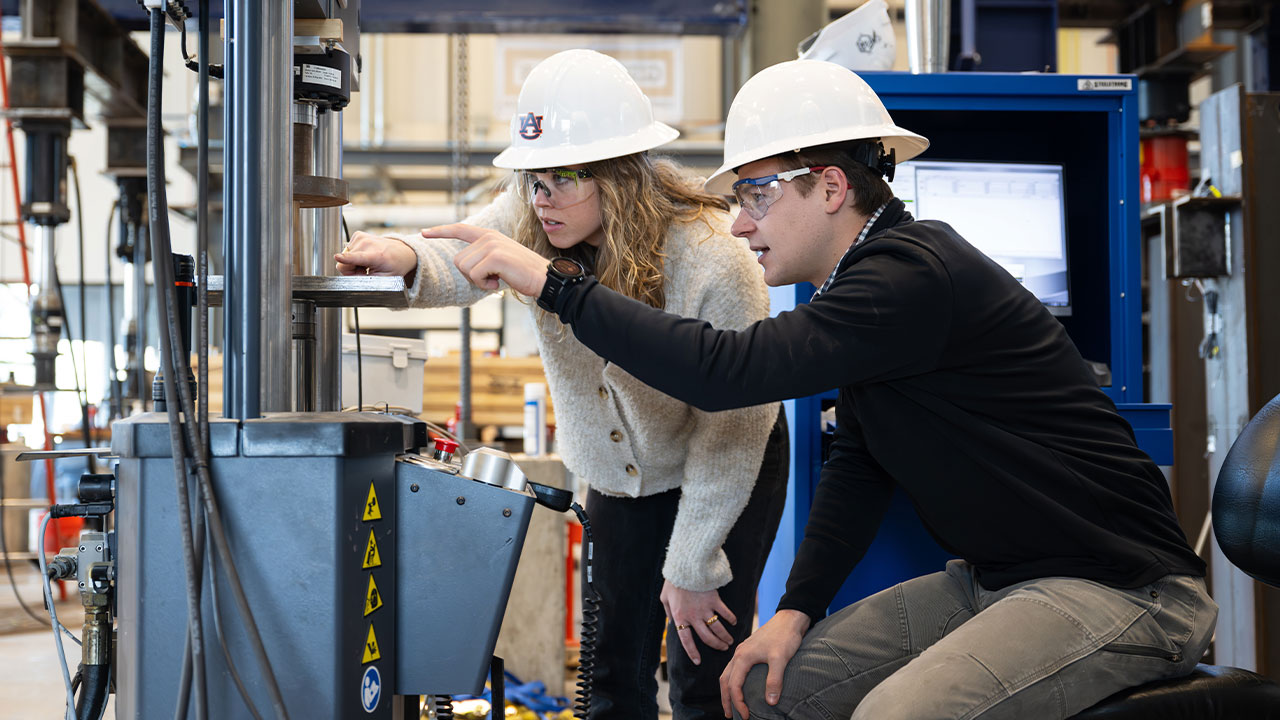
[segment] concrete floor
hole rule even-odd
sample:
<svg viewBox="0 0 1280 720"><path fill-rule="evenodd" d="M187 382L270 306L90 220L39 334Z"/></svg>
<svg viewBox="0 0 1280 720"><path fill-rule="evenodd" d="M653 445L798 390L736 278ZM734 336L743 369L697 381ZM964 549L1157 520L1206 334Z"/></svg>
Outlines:
<svg viewBox="0 0 1280 720"><path fill-rule="evenodd" d="M30 618L19 606L0 562L0 720L49 720L62 717L66 704L65 689L51 630ZM39 615L45 615L38 571L28 562L17 562L12 567L19 593L28 606ZM68 601L57 603L59 618L77 637L82 623L82 610L75 592L68 584ZM62 645L73 674L80 657L80 648L64 636ZM663 708L659 720L670 720L666 699L667 687L660 677L659 705ZM568 671L563 693L572 699L576 674ZM115 718L114 697L107 706L105 718Z"/></svg>
<svg viewBox="0 0 1280 720"><path fill-rule="evenodd" d="M0 562L0 718L19 720L44 720L62 717L66 706L66 692L51 629L30 618L19 606ZM18 562L12 566L19 593L28 606L39 615L44 615L42 594L38 571L29 562ZM59 619L78 635L83 619L78 597L68 585L68 601L57 603ZM80 658L80 647L63 636L63 647L72 674ZM109 701L105 717L114 718L114 703Z"/></svg>

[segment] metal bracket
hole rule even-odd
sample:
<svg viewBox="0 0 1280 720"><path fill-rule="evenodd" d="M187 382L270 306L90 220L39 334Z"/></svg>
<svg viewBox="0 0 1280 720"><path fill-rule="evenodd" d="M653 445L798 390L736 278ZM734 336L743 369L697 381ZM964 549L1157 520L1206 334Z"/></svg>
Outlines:
<svg viewBox="0 0 1280 720"><path fill-rule="evenodd" d="M98 447L96 448L74 448L62 450L52 450L26 451L18 454L15 460L19 462L24 462L48 458L57 459L73 457L90 456L105 458L116 458L110 447Z"/></svg>

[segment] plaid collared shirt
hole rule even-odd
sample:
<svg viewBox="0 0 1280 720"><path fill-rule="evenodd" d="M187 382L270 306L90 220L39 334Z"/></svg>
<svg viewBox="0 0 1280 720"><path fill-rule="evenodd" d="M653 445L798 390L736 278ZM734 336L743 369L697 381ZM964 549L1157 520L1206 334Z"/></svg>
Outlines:
<svg viewBox="0 0 1280 720"><path fill-rule="evenodd" d="M887 207L888 203L883 204L871 215L855 240L845 252L835 266L822 286L816 290L811 299L815 299L829 288L836 276L839 268L849 253L855 247L865 240L869 234L872 227Z"/></svg>

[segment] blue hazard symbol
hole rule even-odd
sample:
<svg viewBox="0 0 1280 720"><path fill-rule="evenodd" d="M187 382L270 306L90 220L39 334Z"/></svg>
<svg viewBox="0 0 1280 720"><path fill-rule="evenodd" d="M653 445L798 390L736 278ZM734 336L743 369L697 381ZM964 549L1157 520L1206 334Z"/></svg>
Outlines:
<svg viewBox="0 0 1280 720"><path fill-rule="evenodd" d="M367 713L372 713L378 705L382 689L379 670L374 666L369 666L365 671L362 679L361 696L362 706Z"/></svg>

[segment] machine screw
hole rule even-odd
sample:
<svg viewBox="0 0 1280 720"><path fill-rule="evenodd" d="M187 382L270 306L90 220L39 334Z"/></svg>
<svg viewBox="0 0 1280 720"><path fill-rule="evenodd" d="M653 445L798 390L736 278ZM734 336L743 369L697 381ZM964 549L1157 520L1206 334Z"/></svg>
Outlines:
<svg viewBox="0 0 1280 720"><path fill-rule="evenodd" d="M511 509L508 508L504 508L502 513L504 517L510 517L512 513Z"/></svg>
<svg viewBox="0 0 1280 720"><path fill-rule="evenodd" d="M456 501L458 505L464 505L466 501L465 497L461 496L457 497Z"/></svg>
<svg viewBox="0 0 1280 720"><path fill-rule="evenodd" d="M413 483L415 484L411 484L410 488L411 492L415 493L419 491L420 487L417 483Z"/></svg>

